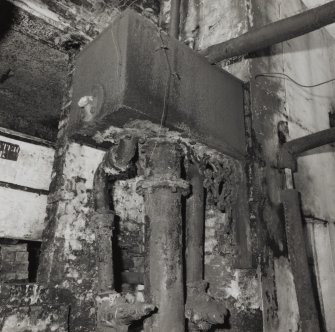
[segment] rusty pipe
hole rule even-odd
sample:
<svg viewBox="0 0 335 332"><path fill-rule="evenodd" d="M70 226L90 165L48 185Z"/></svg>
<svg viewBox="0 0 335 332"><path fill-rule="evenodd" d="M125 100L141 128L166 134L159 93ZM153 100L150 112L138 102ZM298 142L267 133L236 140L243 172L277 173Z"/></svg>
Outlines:
<svg viewBox="0 0 335 332"><path fill-rule="evenodd" d="M313 287L311 277L311 272L309 267L305 241L305 236L303 228L303 222L300 207L300 201L299 192L293 189L286 189L282 191L281 196L284 208L285 218L285 223L288 251L295 285L302 331L307 332L320 332L320 327L319 318L316 304L316 300L313 291Z"/></svg>
<svg viewBox="0 0 335 332"><path fill-rule="evenodd" d="M97 242L98 264L98 286L100 292L110 291L114 289L113 251L112 241L114 220L115 216L114 211L110 210L109 202L110 200L109 196L107 175L105 170L109 169L115 180L122 174L126 173L129 169L137 149L137 138L126 135L120 139L118 143L107 152L102 162L99 166L95 173L93 186L94 196L94 205L95 211L91 219L95 225Z"/></svg>
<svg viewBox="0 0 335 332"><path fill-rule="evenodd" d="M100 292L105 291L110 291L114 289L114 275L112 253L113 253L112 246L112 237L114 218L114 213L109 208L107 177L103 169L103 165L100 165L95 173L93 186L94 196L95 211L91 218L95 226L95 232L97 243L98 286Z"/></svg>
<svg viewBox="0 0 335 332"><path fill-rule="evenodd" d="M199 164L195 162L193 163L189 162L187 166L187 179L191 185L192 191L191 195L186 202L186 274L187 282L191 283L203 280L204 274L204 225L205 217L204 213L205 209L204 204L204 188L203 183L204 179Z"/></svg>
<svg viewBox="0 0 335 332"><path fill-rule="evenodd" d="M151 139L141 146L139 150L140 161L148 177L137 184L137 191L144 196L144 202L146 226L146 241L147 253L145 267L145 296L147 302L152 303L158 307L158 313L154 315L145 321L145 331L156 332L185 332L185 326L184 290L183 269L182 224L181 195L188 193L189 185L180 178L181 172L181 157L177 144L159 140Z"/></svg>
<svg viewBox="0 0 335 332"><path fill-rule="evenodd" d="M210 63L216 63L223 60L257 51L273 45L282 42L298 37L321 28L335 22L335 1L330 1L330 2L316 8L305 11L301 13L269 24L260 28L254 29L240 36L227 41L209 47L200 53L205 56Z"/></svg>
<svg viewBox="0 0 335 332"><path fill-rule="evenodd" d="M225 305L221 302L211 297L207 292L208 284L204 279L204 240L205 218L205 207L204 178L203 171L199 162L194 158L186 163L186 180L190 183L192 190L191 196L186 200L186 270L187 292L187 299L185 309L185 316L188 320L188 331L209 331L215 325L223 324L227 313Z"/></svg>
<svg viewBox="0 0 335 332"><path fill-rule="evenodd" d="M283 144L279 152L278 159L278 164L279 168L290 168L294 173L297 169L296 157L302 153L321 146L335 142L335 127L329 129L323 130L313 134L298 138Z"/></svg>

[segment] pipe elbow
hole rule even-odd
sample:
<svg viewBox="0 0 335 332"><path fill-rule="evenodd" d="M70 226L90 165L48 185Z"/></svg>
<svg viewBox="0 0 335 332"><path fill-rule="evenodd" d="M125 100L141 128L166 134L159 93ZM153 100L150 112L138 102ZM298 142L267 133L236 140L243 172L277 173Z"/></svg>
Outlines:
<svg viewBox="0 0 335 332"><path fill-rule="evenodd" d="M185 313L185 317L193 324L199 329L203 331L207 331L211 329L214 325L220 325L224 324L226 316L228 315L228 311L225 305L222 301L217 300L210 296L206 291L208 284L206 281L199 281L201 282L189 283L188 286L188 299L186 304Z"/></svg>

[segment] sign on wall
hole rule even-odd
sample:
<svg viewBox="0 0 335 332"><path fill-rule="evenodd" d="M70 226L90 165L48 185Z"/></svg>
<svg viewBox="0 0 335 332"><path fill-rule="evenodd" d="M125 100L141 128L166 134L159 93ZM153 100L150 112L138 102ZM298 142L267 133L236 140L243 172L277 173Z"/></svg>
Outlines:
<svg viewBox="0 0 335 332"><path fill-rule="evenodd" d="M17 161L20 149L19 145L7 142L1 141L0 142L0 158L15 161Z"/></svg>

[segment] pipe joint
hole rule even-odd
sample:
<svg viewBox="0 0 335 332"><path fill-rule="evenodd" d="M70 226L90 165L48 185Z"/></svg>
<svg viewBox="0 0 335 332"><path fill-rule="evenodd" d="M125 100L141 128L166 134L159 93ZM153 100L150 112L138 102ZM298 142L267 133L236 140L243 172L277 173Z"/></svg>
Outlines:
<svg viewBox="0 0 335 332"><path fill-rule="evenodd" d="M292 172L296 172L297 170L297 163L296 156L293 154L285 143L280 149L279 151L278 158L278 166L280 169L284 169L287 168L292 170Z"/></svg>
<svg viewBox="0 0 335 332"><path fill-rule="evenodd" d="M224 324L225 318L228 314L228 312L223 302L219 301L208 295L207 290L208 286L208 282L201 280L201 281L189 283L187 284L187 288L188 298L185 309L185 316L189 321L191 323L194 330L205 331L209 331L215 326Z"/></svg>
<svg viewBox="0 0 335 332"><path fill-rule="evenodd" d="M165 188L165 189L169 189L174 193L178 193L185 196L189 194L190 192L190 186L188 182L184 180L180 179L170 179L157 177L157 178L154 177L149 179L143 180L138 182L137 187L136 189L138 193L142 195L145 193L153 193L155 190Z"/></svg>
<svg viewBox="0 0 335 332"><path fill-rule="evenodd" d="M151 304L143 303L130 302L126 297L114 291L107 291L99 294L97 298L98 310L98 323L101 328L110 328L115 330L115 332L124 331L128 331L128 327L135 321L139 320L144 317L149 315L155 311L155 306Z"/></svg>

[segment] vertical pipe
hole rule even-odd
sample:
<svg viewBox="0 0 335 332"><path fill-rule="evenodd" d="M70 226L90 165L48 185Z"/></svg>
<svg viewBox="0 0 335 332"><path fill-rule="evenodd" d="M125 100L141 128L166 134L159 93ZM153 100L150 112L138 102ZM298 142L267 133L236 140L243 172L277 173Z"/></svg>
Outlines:
<svg viewBox="0 0 335 332"><path fill-rule="evenodd" d="M100 292L109 291L114 289L114 278L112 248L112 230L114 219L114 213L109 210L108 192L106 175L101 166L99 166L94 177L94 186L95 212L91 219L95 225L98 257L98 286Z"/></svg>
<svg viewBox="0 0 335 332"><path fill-rule="evenodd" d="M203 183L204 179L198 164L190 162L187 166L187 177L192 189L192 195L187 199L186 206L186 272L187 282L191 283L203 280L204 275L204 263L203 259L204 255L204 222L205 218L204 213L204 190Z"/></svg>
<svg viewBox="0 0 335 332"><path fill-rule="evenodd" d="M289 256L292 268L297 296L302 332L319 332L320 328L318 314L315 297L313 293L313 288L306 250L305 239L304 241L305 236L303 228L300 206L299 192L293 189L285 189L282 193L282 198L285 214L287 240Z"/></svg>
<svg viewBox="0 0 335 332"><path fill-rule="evenodd" d="M179 39L180 25L180 12L181 0L171 0L170 22L169 31L169 35L174 38Z"/></svg>
<svg viewBox="0 0 335 332"><path fill-rule="evenodd" d="M191 186L192 190L191 196L186 200L186 275L187 285L202 281L204 276L204 226L205 221L204 190L203 183L204 179L198 163L189 161L186 167L187 171L186 176ZM199 331L198 327L190 321L188 323L188 331ZM187 287L187 300L189 301L191 294L191 288Z"/></svg>
<svg viewBox="0 0 335 332"><path fill-rule="evenodd" d="M145 159L144 169L151 175L138 184L138 191L144 195L145 217L150 232L147 236L147 254L145 287L146 291L146 302L152 303L158 307L158 313L145 321L145 332L185 332L184 289L182 247L182 228L181 197L188 189L188 184L179 178L181 172L180 163L180 155L176 145L172 143L151 140L140 148L140 159Z"/></svg>
<svg viewBox="0 0 335 332"><path fill-rule="evenodd" d="M110 210L108 186L107 176L104 170L104 167L111 169L114 176L115 181L122 172L126 174L132 164L131 162L137 150L137 139L127 135L121 138L117 145L115 146L107 152L102 163L98 168L94 177L94 202L95 212L92 218L95 225L96 232L98 259L98 283L99 291L102 292L114 290L113 250L112 237L113 236L114 212Z"/></svg>

